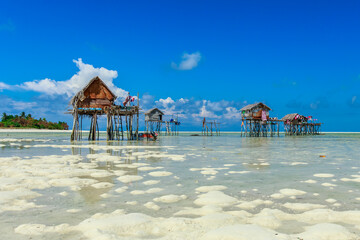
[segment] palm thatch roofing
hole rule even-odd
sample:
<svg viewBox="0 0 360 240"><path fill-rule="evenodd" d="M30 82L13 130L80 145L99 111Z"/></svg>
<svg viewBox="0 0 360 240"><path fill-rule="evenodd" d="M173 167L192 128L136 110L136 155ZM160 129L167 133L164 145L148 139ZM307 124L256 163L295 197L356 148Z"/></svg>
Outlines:
<svg viewBox="0 0 360 240"><path fill-rule="evenodd" d="M291 121L295 120L295 117L299 115L299 116L304 117L304 116L297 113L291 113L293 114L289 114L285 115L282 119L283 121L287 121L287 120Z"/></svg>
<svg viewBox="0 0 360 240"><path fill-rule="evenodd" d="M283 117L282 120L285 121L290 120L291 121L295 119L295 117L299 114L295 113L291 113L293 114L288 114Z"/></svg>
<svg viewBox="0 0 360 240"><path fill-rule="evenodd" d="M239 110L242 111L250 111L255 108L259 107L260 108L264 108L268 110L269 112L271 109L271 108L264 104L260 102L260 103L249 104L249 105L245 106Z"/></svg>
<svg viewBox="0 0 360 240"><path fill-rule="evenodd" d="M82 101L87 97L84 94L87 89L93 84L97 82L108 90L115 100L117 97L109 88L97 75L96 77L92 78L86 86L76 94L75 95L70 101L71 106L72 105L76 105L76 104L79 100Z"/></svg>
<svg viewBox="0 0 360 240"><path fill-rule="evenodd" d="M158 111L160 114L165 115L162 111L157 108L153 108L151 109L146 112L145 111L145 115L149 115L150 114L154 111Z"/></svg>

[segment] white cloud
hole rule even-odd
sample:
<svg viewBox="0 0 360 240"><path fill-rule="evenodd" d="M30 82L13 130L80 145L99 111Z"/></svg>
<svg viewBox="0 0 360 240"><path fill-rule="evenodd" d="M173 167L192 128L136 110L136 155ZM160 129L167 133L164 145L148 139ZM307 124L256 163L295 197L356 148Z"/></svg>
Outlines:
<svg viewBox="0 0 360 240"><path fill-rule="evenodd" d="M196 67L201 59L201 55L200 52L196 52L191 54L185 53L182 57L182 61L177 65L176 63L172 62L171 64L172 68L180 70L190 70Z"/></svg>
<svg viewBox="0 0 360 240"><path fill-rule="evenodd" d="M181 98L177 101L179 101L179 103L185 104L189 102L189 100L187 99Z"/></svg>
<svg viewBox="0 0 360 240"><path fill-rule="evenodd" d="M17 114L16 110L17 111L24 111L28 112L28 110L31 111L33 107L37 107L40 106L36 103L38 102L30 102L18 101L8 97L4 95L0 95L0 100L2 103L0 106L0 112L13 113Z"/></svg>
<svg viewBox="0 0 360 240"><path fill-rule="evenodd" d="M5 89L10 89L11 86L3 82L0 82L0 91L4 90Z"/></svg>
<svg viewBox="0 0 360 240"><path fill-rule="evenodd" d="M199 113L195 113L191 115L195 118L199 117L204 118L204 117L207 118L219 118L221 117L217 115L213 112L209 110L207 110L206 105L208 101L207 100L203 100L203 104L201 108L199 109L200 111Z"/></svg>
<svg viewBox="0 0 360 240"><path fill-rule="evenodd" d="M224 117L227 119L232 119L236 120L236 119L240 120L241 118L241 114L240 110L237 109L233 107L227 107L226 109L226 113L224 113Z"/></svg>
<svg viewBox="0 0 360 240"><path fill-rule="evenodd" d="M169 97L165 99L159 99L157 102L161 103L164 107L168 107L170 105L175 103L175 101L171 98Z"/></svg>
<svg viewBox="0 0 360 240"><path fill-rule="evenodd" d="M166 115L171 115L176 113L175 110L175 101L171 98L169 97L165 99L159 99L159 100L155 102L161 109L162 107L162 109Z"/></svg>
<svg viewBox="0 0 360 240"><path fill-rule="evenodd" d="M18 86L26 90L30 90L42 93L49 95L66 95L70 97L77 93L80 90L95 76L99 76L105 83L118 97L123 98L127 96L127 92L124 90L115 86L113 81L118 75L117 71L113 70L109 70L103 67L99 68L96 68L92 65L84 63L80 57L78 60L72 60L80 70L68 80L64 81L57 81L47 78L40 80L36 80L24 83Z"/></svg>
<svg viewBox="0 0 360 240"><path fill-rule="evenodd" d="M231 105L232 105L232 103L228 101L222 100L221 101L215 102L207 101L207 103L208 109L209 109L216 112L217 111L222 111L227 107Z"/></svg>
<svg viewBox="0 0 360 240"><path fill-rule="evenodd" d="M238 102L222 100L218 101L202 100L197 100L193 98L189 99L185 98L173 99L171 97L163 98L156 100L148 95L144 95L143 97L146 101L140 101L142 108L147 110L152 108L155 106L164 112L168 116L179 116L180 121L184 121L186 125L195 125L202 121L204 117L208 119L217 120L221 120L222 123L227 125L233 123L237 124L241 117L241 113L239 109L247 102ZM147 101L148 99L151 101Z"/></svg>
<svg viewBox="0 0 360 240"><path fill-rule="evenodd" d="M27 110L32 108L38 105L37 104L36 102L29 102L17 101L13 100L10 102L10 106L11 105L13 109L18 110Z"/></svg>

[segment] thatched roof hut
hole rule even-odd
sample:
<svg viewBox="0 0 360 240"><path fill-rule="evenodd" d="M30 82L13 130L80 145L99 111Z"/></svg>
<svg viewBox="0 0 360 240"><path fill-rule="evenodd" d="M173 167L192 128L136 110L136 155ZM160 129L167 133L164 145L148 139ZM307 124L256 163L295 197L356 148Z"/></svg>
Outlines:
<svg viewBox="0 0 360 240"><path fill-rule="evenodd" d="M297 115L300 115L297 113L291 113L293 114L288 114L283 117L282 120L285 121L289 120L290 121L294 120Z"/></svg>
<svg viewBox="0 0 360 240"><path fill-rule="evenodd" d="M247 105L240 109L240 111L252 111L259 108L262 109L269 111L272 109L263 103L259 102L260 103L256 103Z"/></svg>
<svg viewBox="0 0 360 240"><path fill-rule="evenodd" d="M265 111L266 115L266 117L269 117L269 111L272 109L266 105L265 104L260 102L261 103L256 103L247 105L240 109L241 112L243 117L248 118L260 119L262 116L262 112Z"/></svg>
<svg viewBox="0 0 360 240"><path fill-rule="evenodd" d="M282 120L286 123L298 124L303 122L307 122L307 117L304 116L297 113L291 113L293 114L288 114L283 117Z"/></svg>
<svg viewBox="0 0 360 240"><path fill-rule="evenodd" d="M81 90L71 99L70 104L74 106L74 108L102 108L107 107L112 105L117 97L100 78L96 76Z"/></svg>
<svg viewBox="0 0 360 240"><path fill-rule="evenodd" d="M157 108L152 108L154 109L151 109L146 112L145 113L145 121L162 121L162 117L164 114L162 111Z"/></svg>

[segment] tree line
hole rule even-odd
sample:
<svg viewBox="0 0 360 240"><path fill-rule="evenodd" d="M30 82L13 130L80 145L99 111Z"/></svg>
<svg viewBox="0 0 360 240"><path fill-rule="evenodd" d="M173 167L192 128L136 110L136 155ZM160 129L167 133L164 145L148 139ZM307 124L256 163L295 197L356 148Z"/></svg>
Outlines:
<svg viewBox="0 0 360 240"><path fill-rule="evenodd" d="M64 130L68 130L69 128L68 124L66 122L62 122L60 121L56 123L56 122L47 121L45 118L41 118L37 119L33 118L31 114L26 114L26 113L22 111L20 115L9 115L5 113L2 114L1 122L0 123L0 127L7 128L26 128L47 129L53 129Z"/></svg>

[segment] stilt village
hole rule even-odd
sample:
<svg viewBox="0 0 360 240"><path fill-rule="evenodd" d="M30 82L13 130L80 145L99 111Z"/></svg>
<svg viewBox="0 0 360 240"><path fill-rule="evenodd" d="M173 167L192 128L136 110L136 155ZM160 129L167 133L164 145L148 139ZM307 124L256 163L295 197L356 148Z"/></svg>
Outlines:
<svg viewBox="0 0 360 240"><path fill-rule="evenodd" d="M180 122L177 116L166 120L164 119L165 113L157 108L153 108L143 113L140 107L139 93L136 98L128 95L121 105L114 104L117 97L99 77L94 77L89 83L72 98L70 102L72 109L67 112L73 115L73 126L70 140L74 141L83 139L83 120L90 120L90 128L87 135L88 140L95 140L99 139L99 130L98 117L106 115L107 126L106 131L107 140L154 140L160 135L179 135ZM321 124L311 116L306 116L296 113L288 114L280 119L270 116L269 112L273 109L261 102L248 105L240 109L241 115L239 122L241 125L240 137L257 137L280 136L280 128L283 127L283 133L287 136L317 135L321 133ZM213 120L207 120L205 117L202 122L201 136L219 136L221 123ZM139 130L139 119L142 114L145 116L145 129L141 133Z"/></svg>

